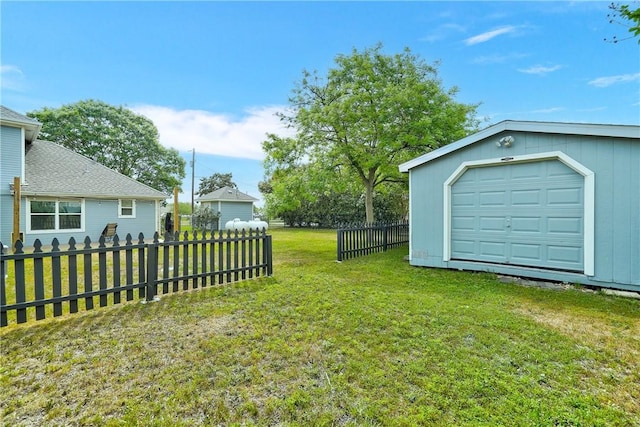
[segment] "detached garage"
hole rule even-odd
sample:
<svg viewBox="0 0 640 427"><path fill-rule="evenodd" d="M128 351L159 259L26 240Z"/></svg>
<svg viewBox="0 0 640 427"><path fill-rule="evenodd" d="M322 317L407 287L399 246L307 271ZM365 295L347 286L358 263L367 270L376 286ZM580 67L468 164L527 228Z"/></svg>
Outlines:
<svg viewBox="0 0 640 427"><path fill-rule="evenodd" d="M640 126L504 121L475 134L400 165L400 171L409 173L410 191L410 261L411 265L494 272L503 274L629 290L640 291Z"/></svg>

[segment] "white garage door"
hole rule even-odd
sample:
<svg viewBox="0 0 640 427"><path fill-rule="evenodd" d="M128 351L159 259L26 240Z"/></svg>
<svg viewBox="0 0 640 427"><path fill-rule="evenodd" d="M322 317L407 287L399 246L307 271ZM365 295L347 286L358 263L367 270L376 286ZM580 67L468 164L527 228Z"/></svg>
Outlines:
<svg viewBox="0 0 640 427"><path fill-rule="evenodd" d="M584 268L584 177L558 160L546 160L527 163L506 164L469 168L451 187L451 259L466 260L583 272Z"/></svg>

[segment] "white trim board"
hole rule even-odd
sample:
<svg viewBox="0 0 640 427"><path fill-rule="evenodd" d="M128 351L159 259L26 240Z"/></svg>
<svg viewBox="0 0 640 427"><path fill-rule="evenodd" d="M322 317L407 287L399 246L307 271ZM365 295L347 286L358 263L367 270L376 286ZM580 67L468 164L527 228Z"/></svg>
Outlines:
<svg viewBox="0 0 640 427"><path fill-rule="evenodd" d="M468 169L479 167L485 167L509 164L534 162L552 160L558 160L584 177L584 274L588 276L594 276L595 262L595 183L594 173L583 165L562 152L558 151L540 153L518 156L497 158L463 162L449 177L444 183L443 194L443 261L451 261L451 187Z"/></svg>

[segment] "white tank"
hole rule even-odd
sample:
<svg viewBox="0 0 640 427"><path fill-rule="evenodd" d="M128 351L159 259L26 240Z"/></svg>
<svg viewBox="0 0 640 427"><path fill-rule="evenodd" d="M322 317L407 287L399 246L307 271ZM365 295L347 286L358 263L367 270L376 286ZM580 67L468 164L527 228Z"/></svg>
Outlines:
<svg viewBox="0 0 640 427"><path fill-rule="evenodd" d="M239 218L236 218L232 220L225 223L225 230L239 231L248 230L249 228L249 222L240 220Z"/></svg>
<svg viewBox="0 0 640 427"><path fill-rule="evenodd" d="M261 231L264 229L268 229L268 223L265 221L260 220L260 218L256 218L253 220L248 222L249 226L250 229L255 230L257 229Z"/></svg>

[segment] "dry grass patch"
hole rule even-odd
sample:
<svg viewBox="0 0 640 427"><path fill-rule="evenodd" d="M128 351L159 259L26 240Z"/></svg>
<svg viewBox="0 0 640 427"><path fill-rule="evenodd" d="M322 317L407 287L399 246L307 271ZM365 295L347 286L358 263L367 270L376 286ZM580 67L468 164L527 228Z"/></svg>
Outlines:
<svg viewBox="0 0 640 427"><path fill-rule="evenodd" d="M527 304L514 309L516 313L523 315L574 340L576 345L589 349L593 354L592 358L586 359L582 363L585 373L585 381L589 383L588 389L599 390L599 396L603 403L616 406L640 417L640 316L633 317L608 311L568 309L556 306L546 306L529 300ZM601 296L601 298L613 298Z"/></svg>

